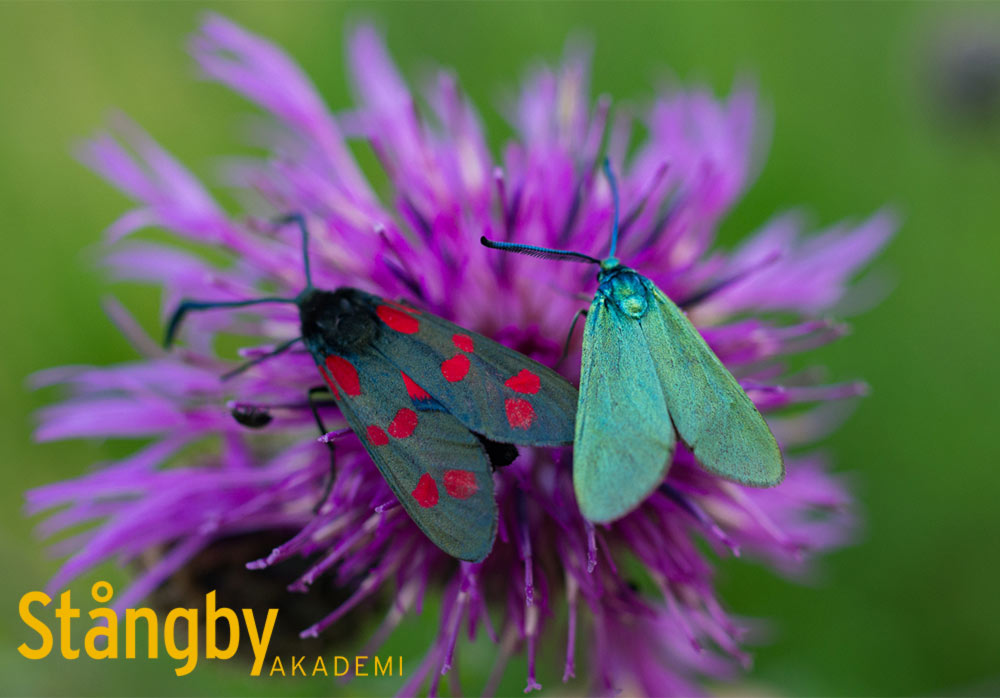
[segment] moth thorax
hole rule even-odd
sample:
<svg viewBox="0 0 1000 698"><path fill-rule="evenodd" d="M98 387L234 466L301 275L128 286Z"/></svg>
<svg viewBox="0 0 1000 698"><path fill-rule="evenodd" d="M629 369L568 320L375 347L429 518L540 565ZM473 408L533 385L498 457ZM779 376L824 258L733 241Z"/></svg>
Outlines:
<svg viewBox="0 0 1000 698"><path fill-rule="evenodd" d="M341 353L355 351L370 344L378 330L377 324L362 295L353 289L342 288L334 292L324 291L314 291L300 303L301 322L303 335L310 345L315 344L326 353L332 352Z"/></svg>
<svg viewBox="0 0 1000 698"><path fill-rule="evenodd" d="M611 295L621 312L631 317L638 318L643 316L648 308L647 291L638 274L625 272L614 276L610 281L612 291Z"/></svg>

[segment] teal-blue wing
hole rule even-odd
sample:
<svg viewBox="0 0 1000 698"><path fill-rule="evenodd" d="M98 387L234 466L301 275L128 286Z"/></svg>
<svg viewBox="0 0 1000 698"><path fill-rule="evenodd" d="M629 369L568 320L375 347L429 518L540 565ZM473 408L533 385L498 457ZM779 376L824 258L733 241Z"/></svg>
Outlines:
<svg viewBox="0 0 1000 698"><path fill-rule="evenodd" d="M583 516L594 522L609 522L622 517L634 509L663 481L672 458L675 437L660 379L642 326L647 317L637 319L623 315L600 293L591 306L584 331L579 404L575 427L573 478L578 503Z"/></svg>
<svg viewBox="0 0 1000 698"><path fill-rule="evenodd" d="M724 366L680 309L648 279L643 280L656 303L644 317L643 330L663 388L670 416L682 441L691 448L697 461L710 472L746 485L764 487L776 486L784 478L784 463L779 446L762 416L733 376Z"/></svg>
<svg viewBox="0 0 1000 698"><path fill-rule="evenodd" d="M446 553L462 560L477 562L485 558L492 548L497 528L498 514L494 496L494 483L487 455L478 439L454 416L440 409L422 410L407 393L411 389L395 367L374 352L366 350L364 354L346 357L327 356L319 368L337 400L338 407L407 513L431 540Z"/></svg>

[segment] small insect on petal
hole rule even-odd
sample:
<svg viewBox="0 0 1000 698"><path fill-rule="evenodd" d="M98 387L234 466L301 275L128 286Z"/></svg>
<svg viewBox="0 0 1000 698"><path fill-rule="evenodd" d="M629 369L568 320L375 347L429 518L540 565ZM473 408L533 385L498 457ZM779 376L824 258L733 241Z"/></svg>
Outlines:
<svg viewBox="0 0 1000 698"><path fill-rule="evenodd" d="M419 330L419 321L410 314L401 310L385 305L379 305L376 309L376 314L387 326L396 331L405 334L416 334Z"/></svg>
<svg viewBox="0 0 1000 698"><path fill-rule="evenodd" d="M516 392L524 394L537 394L540 388L540 379L538 375L526 369L522 369L517 375L510 378L505 382L505 385Z"/></svg>
<svg viewBox="0 0 1000 698"><path fill-rule="evenodd" d="M369 425L366 430L369 440L374 446L381 446L389 443L389 438L385 431L377 425Z"/></svg>
<svg viewBox="0 0 1000 698"><path fill-rule="evenodd" d="M357 370L350 362L339 356L331 355L326 358L325 363L327 368L343 391L350 396L358 396L361 394L360 383Z"/></svg>
<svg viewBox="0 0 1000 698"><path fill-rule="evenodd" d="M413 410L408 408L401 408L396 414L388 428L389 434L398 439L406 438L412 435L417 425L418 421L417 413Z"/></svg>
<svg viewBox="0 0 1000 698"><path fill-rule="evenodd" d="M431 508L437 505L439 499L439 495L437 485L432 477L428 473L424 473L419 480L411 494L420 506L424 508Z"/></svg>
<svg viewBox="0 0 1000 698"><path fill-rule="evenodd" d="M474 351L474 346L472 338L468 335L456 333L452 338L453 344L462 351L470 353Z"/></svg>
<svg viewBox="0 0 1000 698"><path fill-rule="evenodd" d="M532 424L535 418L534 408L529 401L518 398L509 398L505 400L505 407L507 419L510 425L514 428L519 428L527 430Z"/></svg>
<svg viewBox="0 0 1000 698"><path fill-rule="evenodd" d="M459 354L441 363L441 373L448 382L457 382L463 380L469 372L470 366L470 360L463 354Z"/></svg>
<svg viewBox="0 0 1000 698"><path fill-rule="evenodd" d="M465 470L445 470L443 478L443 482L446 492L452 497L459 499L466 499L470 497L478 490L478 486L476 482L476 477L473 472Z"/></svg>

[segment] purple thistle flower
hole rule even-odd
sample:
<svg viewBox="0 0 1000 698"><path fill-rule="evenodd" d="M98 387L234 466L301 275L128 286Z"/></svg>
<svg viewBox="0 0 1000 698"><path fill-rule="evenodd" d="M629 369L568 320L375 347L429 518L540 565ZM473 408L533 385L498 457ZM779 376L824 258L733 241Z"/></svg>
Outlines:
<svg viewBox="0 0 1000 698"><path fill-rule="evenodd" d="M388 297L401 297L554 366L571 317L596 285L591 268L496 253L479 246L480 236L604 254L612 215L610 191L596 169L606 135L607 153L619 171L623 210L618 256L679 300L737 274L745 275L698 304L690 314L707 340L763 411L809 404L768 420L787 454L787 480L775 490L748 489L708 474L680 447L666 483L630 516L596 529L578 514L566 453L523 449L521 459L496 474L500 521L494 552L481 564L457 562L429 542L403 511L354 436L338 439L338 474L318 515L313 514L329 464L301 395L316 379L314 362L304 350L292 350L224 383L217 377L233 365L212 350L217 334L257 335L264 344L242 351L255 357L297 333L297 312L286 305L196 314L184 327L185 348L166 354L116 302L107 304L111 316L145 357L119 366L58 368L35 376L36 385L64 384L73 397L41 412L37 439L143 437L149 443L132 455L81 477L28 491L28 512L52 511L38 528L47 536L84 524L92 526L53 546L67 560L50 584L54 590L104 560L133 561L151 550L162 551L115 600L120 609L145 597L219 539L256 532L299 531L248 569L275 568L294 558L310 562L290 591L326 584L352 590L348 599L301 632L315 637L389 588L396 597L367 649L374 650L431 589L443 598L438 635L400 692L412 695L429 682L431 694L454 663L459 636L484 633L500 646L493 681L515 651L528 655L527 691L540 688L539 675L567 680L584 665L596 691L695 694L701 677L727 678L750 661L740 644L747 629L727 613L713 590L713 567L695 543L703 538L718 555L752 555L789 574L801 572L809 556L845 543L852 529L849 494L819 456L800 449L836 426L839 400L863 393L862 383L819 385L812 374L786 375L784 358L834 340L843 328L820 317L841 302L851 276L883 246L895 225L889 213L807 237L795 216L777 217L731 253L712 249L716 226L751 182L758 131L754 93L743 87L722 103L703 90L660 94L646 111L611 114L609 99L588 97L588 56L570 51L559 66L532 71L508 112L517 135L494 160L477 114L448 72L440 72L424 93L428 111L417 105L375 29L362 25L347 40L357 104L334 116L298 67L277 47L218 16L209 16L190 46L204 74L244 94L273 117L261 134L268 156L231 162L226 173L254 213L231 217L184 167L126 119L84 146L80 158L137 202L107 232L114 245L105 259L113 278L153 282L164 287L163 312L168 314L183 297L223 301L257 297L264 287L292 296L304 285L297 235L266 222L287 211L305 213L311 228L313 275L318 288L351 285ZM124 239L147 225L226 251L231 262L220 267L175 246ZM233 404L273 406L274 420L262 432L250 432L231 419ZM357 163L348 144L370 147L389 180L388 193L377 192ZM567 645L563 672L538 671L534 657L542 642ZM562 367L576 379L579 344ZM649 133L633 148L633 118ZM503 611L495 626L486 608ZM565 610L569 627L553 623Z"/></svg>

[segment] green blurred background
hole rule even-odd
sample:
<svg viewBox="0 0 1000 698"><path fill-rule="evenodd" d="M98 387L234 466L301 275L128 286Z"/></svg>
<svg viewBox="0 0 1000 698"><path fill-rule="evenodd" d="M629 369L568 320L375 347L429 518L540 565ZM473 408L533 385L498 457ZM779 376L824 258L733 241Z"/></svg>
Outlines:
<svg viewBox="0 0 1000 698"><path fill-rule="evenodd" d="M772 619L770 641L756 650L756 668L736 690L789 695L1000 694L1000 506L998 302L1000 298L1000 140L996 121L976 125L942 116L931 79L935 43L949 26L999 29L989 6L950 4L526 4L391 3L363 5L267 2L210 6L285 46L304 66L335 109L348 103L342 44L345 22L371 15L386 29L393 53L411 79L432 62L452 66L483 112L496 147L510 132L495 111L501 89L514 85L532 59L558 57L568 33L580 29L595 40L594 89L622 99L643 100L659 78L671 74L727 92L735 76L753 74L776 116L773 143L761 176L723 227L723 241L730 244L783 207L805 205L818 225L868 214L888 201L903 214L903 229L876 266L895 279L895 289L881 305L853 320L854 335L814 355L840 378L865 377L874 389L847 424L826 443L840 470L852 472L866 521L860 544L830 556L808 586L796 586L751 563L730 560L721 566L721 594L735 612ZM21 512L23 489L79 473L110 453L106 445L87 443L34 445L31 412L55 396L27 392L24 380L33 371L64 363L106 364L134 357L98 307L108 289L94 265L93 246L127 201L69 157L73 143L101 128L113 106L125 110L200 175L212 176L214 157L240 151L240 121L252 109L222 88L196 80L183 44L206 5L195 3L5 3L0 6L0 197L5 235L0 260L3 306L0 507L4 570L0 585L0 690L8 694L162 695L388 693L399 684L370 681L345 687L324 679L271 680L247 678L242 668L205 663L183 682L170 674L173 663L24 660L14 647L32 636L16 617L20 594L41 587L57 566L44 555ZM149 327L155 326L155 290L126 287L119 293ZM493 650L481 644L463 656L467 689L476 692ZM430 631L417 621L392 652L425 641ZM561 665L549 662L540 677L549 690L560 690ZM513 664L501 691L521 692L523 665ZM87 585L73 586L86 601Z"/></svg>

